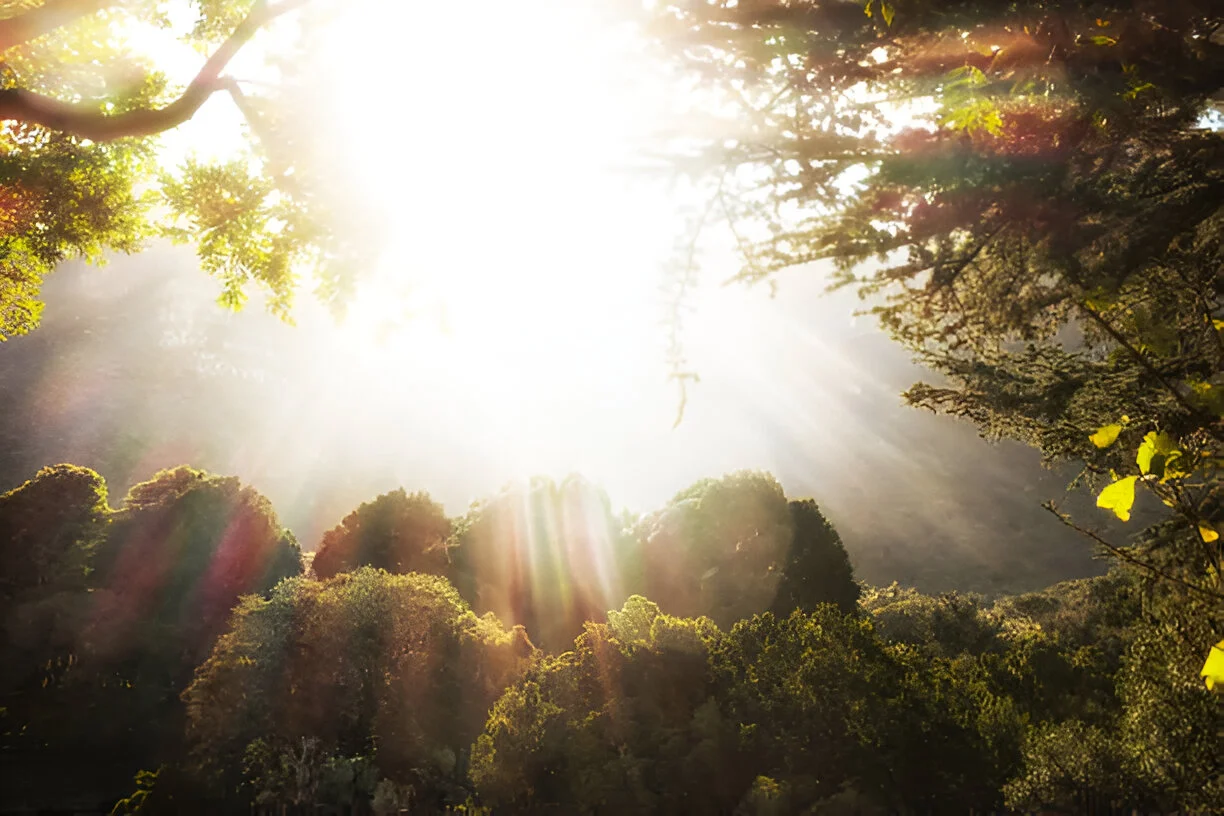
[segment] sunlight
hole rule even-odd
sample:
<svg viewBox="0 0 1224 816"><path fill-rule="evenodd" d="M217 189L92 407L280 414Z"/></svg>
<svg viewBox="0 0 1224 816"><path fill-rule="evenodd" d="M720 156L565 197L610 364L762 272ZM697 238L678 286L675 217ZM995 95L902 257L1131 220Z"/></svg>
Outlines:
<svg viewBox="0 0 1224 816"><path fill-rule="evenodd" d="M381 8L382 23L373 31L359 8L337 19L327 38L330 87L323 93L332 106L371 111L364 127L347 133L360 201L384 219L393 237L373 278L351 306L342 334L343 353L363 358L361 364L381 368L424 355L462 380L463 370L475 375L471 395L496 399L500 413L564 399L569 389L591 385L591 375L659 359L659 269L676 229L665 196L628 176L635 139L651 127L651 96L635 73L633 43L598 13L594 3L547 2L525 6L482 0L458 8L443 4Z"/></svg>

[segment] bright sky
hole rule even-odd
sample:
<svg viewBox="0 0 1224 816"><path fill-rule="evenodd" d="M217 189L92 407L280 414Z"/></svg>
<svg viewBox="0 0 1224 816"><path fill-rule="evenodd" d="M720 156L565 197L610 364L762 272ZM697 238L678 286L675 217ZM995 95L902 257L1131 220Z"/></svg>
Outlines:
<svg viewBox="0 0 1224 816"><path fill-rule="evenodd" d="M424 379L453 395L453 408L432 421L484 435L500 456L529 472L555 463L557 452L586 446L593 434L614 451L625 423L646 421L669 429L677 410L677 390L666 383L664 269L685 229L676 198L660 183L633 172L644 137L664 125L666 99L633 38L598 11L598 3L555 0L526 4L480 0L463 4L374 4L376 26L358 3L328 28L310 124L334 142L353 202L386 223L393 237L379 266L371 270L344 324L331 331L329 351L357 385L380 392L371 423L394 423L400 401ZM232 142L234 110L220 97L172 141L172 150L220 153ZM695 294L691 334L720 320L718 287ZM751 339L707 332L705 340L741 353ZM709 267L706 280L724 280L735 268L727 257ZM566 457L565 468L593 466L589 453ZM257 65L230 71L242 79L260 75ZM180 75L189 76L193 60L178 56ZM626 388L636 397L630 405L616 397Z"/></svg>
<svg viewBox="0 0 1224 816"><path fill-rule="evenodd" d="M770 301L765 290L718 286L736 270L728 254L708 254L685 334L686 352L703 380L692 392L684 424L672 431L678 392L666 379L664 268L683 226L674 193L625 171L640 138L663 124L668 98L632 43L600 17L597 0L544 0L540 2L380 3L376 25L351 12L327 31L332 54L318 64L319 85L310 122L336 143L335 160L351 181L354 204L389 224L394 240L342 327L305 299L297 328L260 329L268 371L292 373L283 385L239 398L237 386L215 396L219 406L241 399L244 427L232 429L225 458L194 463L243 476L265 491L306 540L359 501L396 486L433 491L453 512L516 476L581 472L606 486L616 504L649 510L695 479L741 468L772 469L793 495L815 494L846 533L956 541L971 549L998 532L998 506L1016 497L1000 494L988 515L958 507L964 471L941 445L975 450L977 470L994 468L997 491L1013 491L1017 477L965 427L900 408L898 393L916 374L868 322L853 320L854 298L820 299L823 279L818 269L783 276L780 300ZM169 142L171 152L224 153L237 131L234 106L219 96ZM264 317L240 314L228 325L205 298L176 316L165 337L232 332L232 343L247 342ZM181 444L134 458L135 479L187 456ZM189 78L202 57L160 44L161 63ZM260 75L257 63L232 69L242 79ZM318 509L321 492L342 506ZM70 446L52 456L79 460Z"/></svg>

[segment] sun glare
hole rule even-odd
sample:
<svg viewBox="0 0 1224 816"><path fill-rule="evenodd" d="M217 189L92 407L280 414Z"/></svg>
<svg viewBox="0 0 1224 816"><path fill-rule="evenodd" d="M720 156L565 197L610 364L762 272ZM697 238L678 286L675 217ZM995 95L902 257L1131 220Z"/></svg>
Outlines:
<svg viewBox="0 0 1224 816"><path fill-rule="evenodd" d="M585 374L659 359L659 264L676 232L665 196L627 173L635 138L651 127L651 95L635 66L632 41L601 17L594 3L547 2L522 5L483 0L469 4L380 5L378 27L358 8L340 18L328 34L330 88L323 92L332 105L371 112L349 136L361 205L376 213L393 235L377 269L350 309L342 335L347 351L380 368L425 353L453 370L472 370L503 405L518 395L562 399L567 388L588 379Z"/></svg>

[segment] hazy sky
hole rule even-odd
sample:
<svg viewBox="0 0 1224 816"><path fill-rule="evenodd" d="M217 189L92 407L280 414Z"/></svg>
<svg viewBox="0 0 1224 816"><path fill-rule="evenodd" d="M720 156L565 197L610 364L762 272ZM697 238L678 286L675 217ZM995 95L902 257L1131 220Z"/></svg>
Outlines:
<svg viewBox="0 0 1224 816"><path fill-rule="evenodd" d="M354 505L392 487L428 490L454 513L518 475L581 472L606 486L615 505L648 511L696 479L747 467L774 472L791 496L816 497L844 537L861 576L874 583L898 580L930 589L1020 590L1094 571L1089 547L1040 509L1041 500L1061 497L1066 478L1040 469L1035 453L1016 445L989 445L964 424L905 407L897 395L922 374L866 318L852 318L856 300L845 292L826 297L818 271L785 275L773 300L764 289L706 287L685 340L701 382L692 388L683 423L673 430L677 392L665 380L657 319L651 325L657 344L641 343L632 354L603 354L602 344L617 344L618 303L594 334L565 324L529 328L529 342L507 337L492 346L430 347L418 326L437 317L427 314L380 346L303 304L298 327L285 326L256 308L233 316L211 304L215 289L185 250L158 249L98 270L68 265L49 279L44 327L0 346L0 376L7 396L0 434L0 487L13 487L40 465L66 461L97 467L110 481L114 504L131 483L183 462L242 477L265 493L308 549Z"/></svg>
<svg viewBox="0 0 1224 816"><path fill-rule="evenodd" d="M1042 471L1032 450L982 442L971 427L902 407L898 393L922 375L867 319L853 319L854 294L827 295L819 268L781 275L778 292L716 285L736 271L726 235L703 235L702 287L690 299L683 350L701 382L691 388L683 423L673 430L678 394L667 381L662 327L666 260L686 243L683 204L700 209L701 196L626 172L684 110L688 91L647 59L641 41L606 21L601 4L552 1L529 9L482 2L482 26L463 30L479 60L455 60L447 37L463 13L443 4L405 11L413 23L371 32L358 14L334 21L319 56L298 66L303 121L318 137L329 197L351 220L382 224L388 243L343 328L306 298L297 308L298 327L282 325L256 307L232 316L212 304L218 288L199 271L190 250L162 248L91 271L69 263L48 280L44 327L0 346L0 376L7 400L0 421L0 487L14 486L42 465L66 460L99 468L118 495L159 468L187 463L243 477L268 495L307 548L362 500L398 486L428 490L455 514L516 476L578 472L605 485L616 505L647 511L696 479L747 467L772 471L792 496L815 496L840 529L862 578L991 591L1030 588L1093 570L1089 547L1039 508L1041 500L1061 495L1067 476ZM217 95L165 144L169 165L193 151L224 156L245 144L238 115L226 95ZM165 66L190 77L199 55L156 51L167 32L153 32L147 45ZM261 77L256 50L234 69L242 78ZM396 105L384 105L385 80L395 80ZM358 128L349 116L355 104L364 114Z"/></svg>

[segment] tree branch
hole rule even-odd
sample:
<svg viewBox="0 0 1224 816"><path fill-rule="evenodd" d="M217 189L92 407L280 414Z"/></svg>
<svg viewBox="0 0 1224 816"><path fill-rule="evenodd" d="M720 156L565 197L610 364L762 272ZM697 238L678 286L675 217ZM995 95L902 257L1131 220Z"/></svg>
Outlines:
<svg viewBox="0 0 1224 816"><path fill-rule="evenodd" d="M210 57L180 97L163 108L138 110L115 115L108 115L98 110L93 104L69 103L21 89L0 89L0 120L32 124L97 142L101 142L130 137L145 137L172 129L191 119L213 93L226 87L221 78L222 71L250 39L263 27L278 17L304 5L311 0L285 0L273 6L258 0L248 15Z"/></svg>
<svg viewBox="0 0 1224 816"><path fill-rule="evenodd" d="M1189 415L1198 419L1209 434L1218 439L1220 434L1214 427L1216 418L1191 404L1183 393L1137 348L1117 329L1094 308L1081 299L1076 299L1076 306L1137 361L1144 370L1158 382Z"/></svg>
<svg viewBox="0 0 1224 816"><path fill-rule="evenodd" d="M1140 559L1123 549L1112 544L1093 531L1076 524L1069 516L1060 511L1053 501L1047 501L1041 506L1055 516L1065 525L1096 542L1117 558L1145 570L1159 578L1177 584L1198 594L1204 595L1215 602L1219 601L1221 596L1217 593L1189 582Z"/></svg>
<svg viewBox="0 0 1224 816"><path fill-rule="evenodd" d="M0 53L49 33L82 17L95 13L105 7L117 4L117 0L48 0L42 5L28 10L23 13L0 20Z"/></svg>

